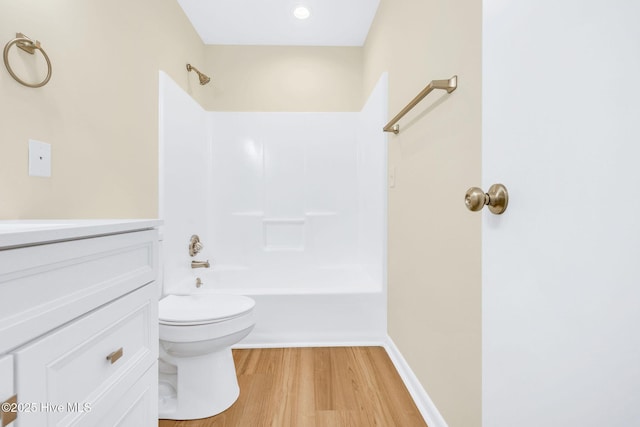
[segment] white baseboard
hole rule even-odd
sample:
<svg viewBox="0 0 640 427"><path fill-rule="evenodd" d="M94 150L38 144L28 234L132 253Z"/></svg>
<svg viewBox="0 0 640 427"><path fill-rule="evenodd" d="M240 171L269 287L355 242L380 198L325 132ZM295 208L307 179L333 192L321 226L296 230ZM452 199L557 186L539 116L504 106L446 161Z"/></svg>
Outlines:
<svg viewBox="0 0 640 427"><path fill-rule="evenodd" d="M306 342L296 341L284 341L262 342L255 342L245 343L241 342L231 347L234 349L271 348L286 348L309 347L351 347L374 346L386 348L385 342L377 340L361 341L326 341L310 341Z"/></svg>
<svg viewBox="0 0 640 427"><path fill-rule="evenodd" d="M429 427L449 427L444 419L428 395L391 338L388 335L384 347L415 403L422 416Z"/></svg>

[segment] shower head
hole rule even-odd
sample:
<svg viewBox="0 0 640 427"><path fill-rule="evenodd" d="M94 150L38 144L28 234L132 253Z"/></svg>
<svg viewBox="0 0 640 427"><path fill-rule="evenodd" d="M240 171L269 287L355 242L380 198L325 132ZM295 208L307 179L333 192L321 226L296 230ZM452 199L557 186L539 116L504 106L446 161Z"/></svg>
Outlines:
<svg viewBox="0 0 640 427"><path fill-rule="evenodd" d="M200 85L205 85L210 82L210 77L202 73L195 67L190 64L187 64L186 67L189 72L194 71L198 74Z"/></svg>

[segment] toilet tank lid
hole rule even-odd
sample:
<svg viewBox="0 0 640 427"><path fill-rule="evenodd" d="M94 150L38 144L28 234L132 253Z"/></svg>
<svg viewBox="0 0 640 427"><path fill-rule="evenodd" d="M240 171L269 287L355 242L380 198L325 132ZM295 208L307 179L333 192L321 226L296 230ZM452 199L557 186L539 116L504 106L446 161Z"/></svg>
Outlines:
<svg viewBox="0 0 640 427"><path fill-rule="evenodd" d="M159 301L159 317L160 321L176 323L212 322L221 321L236 317L251 311L255 305L255 301L249 297L238 295L216 294L201 295L168 295Z"/></svg>

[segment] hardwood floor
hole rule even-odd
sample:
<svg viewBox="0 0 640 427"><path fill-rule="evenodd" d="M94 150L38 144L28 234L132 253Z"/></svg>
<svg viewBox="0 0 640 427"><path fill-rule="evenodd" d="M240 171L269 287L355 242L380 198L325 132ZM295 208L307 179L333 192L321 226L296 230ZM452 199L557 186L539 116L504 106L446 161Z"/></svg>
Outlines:
<svg viewBox="0 0 640 427"><path fill-rule="evenodd" d="M240 397L232 407L217 416L205 419L189 421L160 420L159 427L369 427L415 427L426 426L395 368L382 347L333 347L329 348L296 348L233 350L240 388Z"/></svg>

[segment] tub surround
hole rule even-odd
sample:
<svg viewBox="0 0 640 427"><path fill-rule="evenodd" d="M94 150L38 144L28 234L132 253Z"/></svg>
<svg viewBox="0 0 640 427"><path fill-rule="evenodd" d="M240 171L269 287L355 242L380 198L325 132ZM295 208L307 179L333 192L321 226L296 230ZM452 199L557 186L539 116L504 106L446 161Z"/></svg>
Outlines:
<svg viewBox="0 0 640 427"><path fill-rule="evenodd" d="M239 346L359 345L384 342L386 334L386 136L380 130L387 118L387 76L383 75L361 112L323 113L268 112L207 112L167 76L160 73L160 213L165 223L163 229L164 291L170 294L195 294L220 293L249 295L256 300L256 325L254 330ZM197 259L210 261L211 268L193 270L187 247L192 234L198 234L204 246ZM197 277L201 279L201 287L196 287Z"/></svg>
<svg viewBox="0 0 640 427"><path fill-rule="evenodd" d="M0 221L0 359L0 368L12 374L0 376L0 401L13 397L18 404L39 402L47 408L2 415L17 416L21 427L64 425L112 425L119 423L151 427L157 424L158 288L155 280L158 274L158 220L52 220L48 221Z"/></svg>

